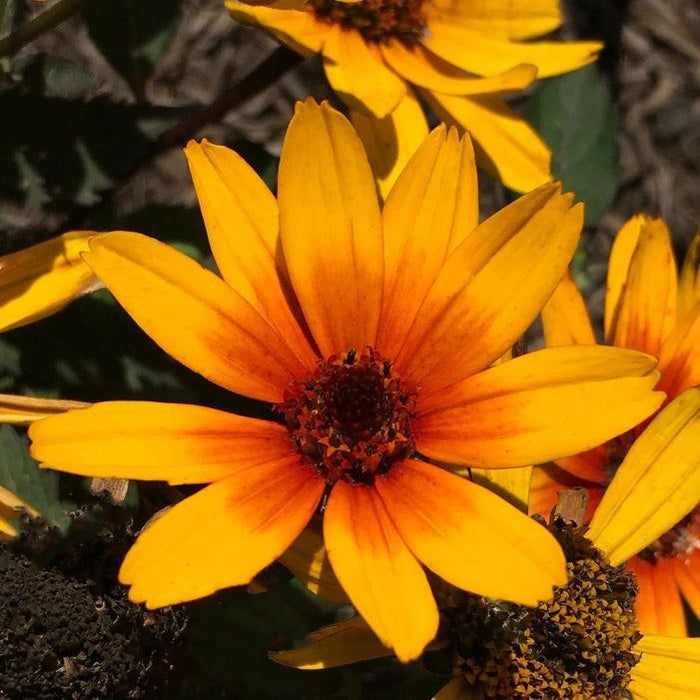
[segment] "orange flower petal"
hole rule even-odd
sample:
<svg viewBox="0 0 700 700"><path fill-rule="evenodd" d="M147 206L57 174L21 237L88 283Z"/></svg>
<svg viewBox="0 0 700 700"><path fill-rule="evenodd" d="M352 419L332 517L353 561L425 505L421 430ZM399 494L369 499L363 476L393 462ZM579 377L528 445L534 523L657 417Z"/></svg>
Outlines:
<svg viewBox="0 0 700 700"><path fill-rule="evenodd" d="M416 557L439 576L454 585L477 594L508 600L527 605L535 605L539 600L551 599L553 586L565 584L567 580L564 556L554 537L542 526L487 489L438 467L414 460L404 460L376 481L376 488L400 534Z"/></svg>
<svg viewBox="0 0 700 700"><path fill-rule="evenodd" d="M606 445L600 445L592 449L572 456L557 458L556 463L560 468L579 478L600 484L606 483L610 479L610 474L607 470L608 466L608 449Z"/></svg>
<svg viewBox="0 0 700 700"><path fill-rule="evenodd" d="M81 253L88 249L88 239L100 234L90 231L72 231L58 237L16 252L0 257L0 331L6 331L39 320L59 311L75 299L103 286L81 258Z"/></svg>
<svg viewBox="0 0 700 700"><path fill-rule="evenodd" d="M171 356L215 383L240 394L267 401L281 400L283 390L294 377L304 376L305 370L284 341L253 307L215 275L187 256L156 240L137 233L114 232L92 240L89 253L84 254L85 259L136 322Z"/></svg>
<svg viewBox="0 0 700 700"><path fill-rule="evenodd" d="M466 97L446 95L438 92L422 91L423 96L441 120L449 124L455 124L470 133L476 144L477 161L481 167L512 189L521 192L528 192L553 178L550 171L551 155L548 147L533 128L498 96L488 95Z"/></svg>
<svg viewBox="0 0 700 700"><path fill-rule="evenodd" d="M348 106L357 110L365 111L378 118L384 118L394 110L406 94L407 83L383 61L378 45L365 40L359 32L334 25L325 43L323 51L323 64L326 77L333 88Z"/></svg>
<svg viewBox="0 0 700 700"><path fill-rule="evenodd" d="M665 391L671 399L688 388L700 385L700 301L695 306L672 331L662 346L659 363L659 368L662 373L662 378L659 388Z"/></svg>
<svg viewBox="0 0 700 700"><path fill-rule="evenodd" d="M581 206L570 209L571 196L557 194L556 187L552 184L526 196L477 228L448 258L423 303L396 361L399 371L412 383L422 387L422 399L487 367L513 345L538 314L563 275L576 246L583 220Z"/></svg>
<svg viewBox="0 0 700 700"><path fill-rule="evenodd" d="M526 63L535 65L538 70L538 77L543 78L571 71L583 66L595 60L603 45L598 42L531 42L523 43L513 42L466 27L457 23L444 21L436 17L429 20L429 34L421 41L427 48L451 63L465 70L481 75L493 75L509 69L516 65Z"/></svg>
<svg viewBox="0 0 700 700"><path fill-rule="evenodd" d="M192 483L206 483L223 478L240 469L284 459L295 453L295 446L282 425L194 405L127 401L97 403L90 408L72 411L37 422L30 429L33 456L45 466L80 475L130 479L163 480L173 484Z"/></svg>
<svg viewBox="0 0 700 700"><path fill-rule="evenodd" d="M433 696L432 700L484 700L484 696L481 689L468 683L465 677L461 676L454 677Z"/></svg>
<svg viewBox="0 0 700 700"><path fill-rule="evenodd" d="M569 345L587 345L596 343L595 337L584 299L571 273L567 271L542 311L541 315L546 345L550 347Z"/></svg>
<svg viewBox="0 0 700 700"><path fill-rule="evenodd" d="M281 241L290 278L309 327L323 355L327 356L353 348L360 349L375 343L383 285L383 249L380 212L373 177L362 145L347 119L325 103L319 105L309 99L305 104L298 103L284 142L279 171L279 196Z"/></svg>
<svg viewBox="0 0 700 700"><path fill-rule="evenodd" d="M683 596L687 601L696 616L700 616L700 549L696 549L687 555L682 555L673 559L674 563L676 576L676 580L682 592Z"/></svg>
<svg viewBox="0 0 700 700"><path fill-rule="evenodd" d="M119 574L120 583L132 586L128 597L134 602L145 602L150 609L201 598L225 587L247 584L262 569L282 554L310 520L321 498L326 483L311 469L301 464L299 456L295 455L277 461L245 468L207 487L177 504L145 529L127 554Z"/></svg>
<svg viewBox="0 0 700 700"><path fill-rule="evenodd" d="M641 634L658 634L672 636L686 636L687 631L685 614L675 576L673 559L661 558L653 562L646 561L637 556L627 561L627 566L636 576L639 588L635 604L635 609Z"/></svg>
<svg viewBox="0 0 700 700"><path fill-rule="evenodd" d="M324 537L329 557L335 573L356 607L383 644L392 648L400 660L407 662L418 657L438 631L438 611L424 571L401 538L375 488L367 486L356 486L340 481L333 486L324 517Z"/></svg>
<svg viewBox="0 0 700 700"><path fill-rule="evenodd" d="M513 467L539 463L592 448L640 423L658 408L664 397L662 393L651 391L658 380L655 359L637 352L603 346L571 346L543 350L525 355L477 374L419 405L419 414L415 424L416 445L420 452L434 459L453 464L483 467Z"/></svg>
<svg viewBox="0 0 700 700"><path fill-rule="evenodd" d="M460 139L455 129L446 130L442 124L431 133L410 161L396 183L385 204L382 217L384 234L385 286L381 321L379 328L378 349L387 357L395 357L418 310L441 269L447 256L478 225L478 190L473 150L468 136Z"/></svg>
<svg viewBox="0 0 700 700"><path fill-rule="evenodd" d="M428 124L421 105L412 90L407 86L406 94L393 112L382 119L367 115L360 111L351 109L350 116L353 125L363 143L382 197L386 198L405 166L428 134Z"/></svg>
<svg viewBox="0 0 700 700"><path fill-rule="evenodd" d="M483 34L503 36L515 39L520 38L528 38L545 34L557 29L562 23L560 0L509 0L505 2L498 0L433 0L433 11L446 21L462 24Z"/></svg>
<svg viewBox="0 0 700 700"><path fill-rule="evenodd" d="M386 62L396 73L415 85L449 95L474 95L505 92L521 90L529 86L537 77L537 70L533 65L524 64L516 66L496 75L485 78L479 78L448 63L419 44L409 46L398 40L393 40L380 46L381 54Z"/></svg>
<svg viewBox="0 0 700 700"><path fill-rule="evenodd" d="M616 309L613 314L610 335L612 344L640 350L658 356L663 342L675 324L677 301L677 271L669 231L665 224L660 220L647 219L641 227L635 248L631 257L624 286L621 291Z"/></svg>
<svg viewBox="0 0 700 700"><path fill-rule="evenodd" d="M225 281L260 313L285 339L304 366L313 370L317 359L288 305L276 267L276 260L279 226L279 214L275 198L266 185L251 167L234 150L212 144L205 139L200 143L189 141L185 152L216 263Z"/></svg>
<svg viewBox="0 0 700 700"><path fill-rule="evenodd" d="M233 1L227 1L225 5L234 20L242 23L260 27L291 48L304 56L310 56L321 51L326 40L331 30L331 26L327 23L318 21L311 12L277 8L258 5L251 5Z"/></svg>

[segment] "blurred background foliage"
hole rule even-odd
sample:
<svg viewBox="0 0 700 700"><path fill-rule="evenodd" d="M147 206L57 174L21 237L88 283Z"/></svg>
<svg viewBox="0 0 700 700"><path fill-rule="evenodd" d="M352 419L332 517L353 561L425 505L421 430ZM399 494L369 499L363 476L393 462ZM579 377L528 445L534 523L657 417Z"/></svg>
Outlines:
<svg viewBox="0 0 700 700"><path fill-rule="evenodd" d="M275 189L278 148L296 99L331 96L317 62L310 59L268 81L232 109L211 111L218 98L234 89L275 47L263 34L235 25L218 0L83 0L71 17L12 55L0 56L0 253L14 251L72 228L136 230L169 242L206 265L214 265L181 150L187 136L204 136L237 149ZM542 82L515 102L552 148L554 174L587 205L586 233L573 264L598 320L601 314L606 261L612 236L627 217L641 210L667 218L681 254L697 223L697 193L700 189L700 136L691 115L700 116L700 11L695 0L582 0L570 3L562 38L603 38L608 46L600 64ZM310 673L282 668L267 659L267 649L285 648L320 626L351 612L312 596L279 565L266 574L276 584L260 595L234 589L188 606L185 661L176 670L167 698L426 698L440 685L440 674L416 664L404 668L391 661L368 662L353 668ZM170 359L136 327L105 290L80 300L56 316L0 336L0 391L85 400L138 399L199 403L261 416L268 409L215 387ZM90 498L86 482L35 469L21 431L5 426L0 427L0 484L11 488L64 530L71 528L65 512ZM29 0L0 0L0 39L57 3ZM482 213L484 217L513 197L497 183L481 175ZM141 526L162 501L141 497L132 487L124 504Z"/></svg>

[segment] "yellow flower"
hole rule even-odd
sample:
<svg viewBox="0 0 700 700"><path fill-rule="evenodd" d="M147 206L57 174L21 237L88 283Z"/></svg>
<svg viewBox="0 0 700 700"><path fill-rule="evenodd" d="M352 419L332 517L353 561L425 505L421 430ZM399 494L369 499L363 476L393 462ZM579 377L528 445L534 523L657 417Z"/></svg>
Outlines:
<svg viewBox="0 0 700 700"><path fill-rule="evenodd" d="M16 528L8 521L18 517L24 511L35 516L39 513L28 504L6 488L0 486L0 540L6 539L14 537L17 533Z"/></svg>
<svg viewBox="0 0 700 700"><path fill-rule="evenodd" d="M700 258L700 234L694 238L679 277L677 270L669 232L663 221L637 215L631 219L617 234L610 257L605 306L605 339L610 345L636 349L660 357L659 368L662 374L659 386L671 401L687 388L700 384L700 289L698 270ZM687 631L680 591L696 612L700 615L700 511L698 497L682 517L648 549L629 563L636 573L641 587L637 609L642 631L681 635ZM638 460L647 458L633 442L646 426L642 423L633 432L584 453L557 460L557 468L535 469L531 505L532 512L548 513L556 499L556 493L561 487L584 486L589 491L591 508L599 501L621 461L630 448ZM547 346L590 345L596 342L584 301L570 274L562 282L542 312ZM688 443L686 452L677 457L690 465L700 463L697 441ZM668 408L668 416L683 416L683 402L673 401ZM674 434L670 432L664 436L670 440Z"/></svg>
<svg viewBox="0 0 700 700"><path fill-rule="evenodd" d="M469 131L477 144L479 164L516 191L527 192L551 179L549 150L537 134L504 101L501 94L524 89L537 78L568 72L593 61L602 46L596 42L520 41L548 33L561 25L560 0L365 0L355 3L313 0L306 2L277 3L275 7L228 2L227 7L236 20L261 27L306 57L320 52L328 82L351 109L351 117L364 143L384 196L429 130L418 97L422 97L442 121Z"/></svg>
<svg viewBox="0 0 700 700"><path fill-rule="evenodd" d="M92 239L86 261L135 320L167 353L222 387L268 404L266 421L197 406L140 402L109 402L40 421L31 426L32 453L44 465L78 474L212 484L173 507L141 534L119 572L132 600L156 607L194 599L226 587L245 584L289 548L320 508L328 557L344 590L380 638L404 661L417 657L437 631L438 613L422 564L460 588L532 605L552 595L552 586L565 582L564 559L553 537L500 497L426 460L487 467L518 466L585 449L623 431L655 411L664 395L652 390L658 378L653 358L635 351L606 348L550 349L491 366L525 331L558 283L576 248L583 210L551 183L522 198L477 227L477 190L471 142L440 126L425 140L380 211L373 177L362 145L347 119L326 104L298 104L281 152L278 201L255 173L234 151L207 143L189 143L186 152L213 252L223 279L172 248L138 233L114 232ZM594 410L602 401L608 408L604 416Z"/></svg>
<svg viewBox="0 0 700 700"><path fill-rule="evenodd" d="M635 573L619 565L652 543L661 531L682 517L700 490L700 464L691 466L682 457L691 445L697 447L700 430L700 389L690 389L677 399L680 408L667 407L653 421L619 469L595 513L589 531L560 519L550 524L567 554L569 582L555 591L554 601L541 602L534 610L464 593L439 581L434 582L442 619L441 632L429 649L450 649L454 663L454 678L435 696L436 700L544 697L543 687L551 697L620 700L630 695L639 700L693 700L700 696L700 639L639 633L634 611ZM285 665L309 670L326 668L390 655L363 620L358 617L322 628L310 636L305 645L292 650L273 653L272 658ZM688 420L678 422L681 412ZM639 454L647 455L643 465Z"/></svg>

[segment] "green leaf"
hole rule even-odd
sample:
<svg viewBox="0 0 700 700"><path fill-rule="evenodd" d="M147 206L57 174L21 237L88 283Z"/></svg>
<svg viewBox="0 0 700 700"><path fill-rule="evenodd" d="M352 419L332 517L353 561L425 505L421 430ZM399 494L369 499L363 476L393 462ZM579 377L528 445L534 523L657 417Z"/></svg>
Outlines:
<svg viewBox="0 0 700 700"><path fill-rule="evenodd" d="M109 62L127 81L138 98L143 99L147 79L164 54L174 35L180 20L179 0L93 0L83 11L91 38Z"/></svg>
<svg viewBox="0 0 700 700"><path fill-rule="evenodd" d="M0 484L14 493L31 505L49 522L55 522L64 532L69 527L66 512L74 507L73 503L63 502L59 496L59 475L55 472L40 469L38 465L30 456L26 439L19 436L15 430L9 426L3 424L0 428Z"/></svg>
<svg viewBox="0 0 700 700"><path fill-rule="evenodd" d="M596 65L589 65L577 71L543 81L528 106L527 115L530 122L546 141L553 153L552 170L556 178L563 180L565 190L574 192L586 205L586 225L594 225L611 205L616 192L619 174L617 134L618 116L607 81Z"/></svg>

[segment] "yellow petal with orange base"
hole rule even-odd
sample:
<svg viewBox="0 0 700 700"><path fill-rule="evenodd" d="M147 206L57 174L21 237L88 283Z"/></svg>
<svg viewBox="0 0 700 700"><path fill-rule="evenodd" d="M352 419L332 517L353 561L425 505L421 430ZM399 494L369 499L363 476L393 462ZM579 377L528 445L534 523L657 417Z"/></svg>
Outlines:
<svg viewBox="0 0 700 700"><path fill-rule="evenodd" d="M137 233L115 232L93 239L89 253L84 254L85 259L140 327L169 354L186 366L221 386L241 394L266 401L279 401L285 388L291 380L305 374L305 370L283 339L253 307L215 275L187 256L156 240Z"/></svg>
<svg viewBox="0 0 700 700"><path fill-rule="evenodd" d="M384 62L378 45L372 42L367 42L358 31L334 25L323 47L323 65L326 76L333 89L350 108L366 112L377 118L384 118L395 109L406 94L406 82Z"/></svg>
<svg viewBox="0 0 700 700"><path fill-rule="evenodd" d="M282 665L307 670L314 670L336 667L368 660L391 656L393 651L382 644L366 622L359 616L329 625L310 634L303 645L294 649L270 653L270 659Z"/></svg>
<svg viewBox="0 0 700 700"><path fill-rule="evenodd" d="M449 254L478 225L478 189L472 145L468 135L460 139L455 128L448 130L441 124L428 137L410 161L396 183L385 204L382 215L384 236L385 282L382 313L377 344L380 351L385 357L395 357L416 314Z"/></svg>
<svg viewBox="0 0 700 700"><path fill-rule="evenodd" d="M584 299L570 271L567 271L542 311L541 315L546 345L550 347L570 345L588 345L595 344L596 340Z"/></svg>
<svg viewBox="0 0 700 700"><path fill-rule="evenodd" d="M340 604L348 604L350 600L333 572L324 543L322 534L316 527L314 523L310 523L280 558L281 563L285 565L307 588L315 594Z"/></svg>
<svg viewBox="0 0 700 700"><path fill-rule="evenodd" d="M88 240L99 234L91 231L73 231L23 250L0 257L0 331L6 331L36 321L59 311L73 300L102 286L92 271L81 258L81 252L88 250Z"/></svg>
<svg viewBox="0 0 700 700"><path fill-rule="evenodd" d="M437 92L421 91L427 101L441 120L449 124L456 124L462 129L469 131L476 144L477 161L482 168L502 181L506 186L519 192L528 192L552 179L551 170L551 152L536 131L498 96L490 95L466 97L445 95Z"/></svg>
<svg viewBox="0 0 700 700"><path fill-rule="evenodd" d="M525 63L534 65L538 70L538 77L542 78L569 72L594 61L603 46L600 42L514 42L451 22L447 22L436 17L429 20L429 33L421 42L430 50L456 66L476 74L488 76L504 72L516 65Z"/></svg>
<svg viewBox="0 0 700 700"><path fill-rule="evenodd" d="M653 561L647 561L636 555L627 562L627 566L635 575L639 588L635 603L635 611L641 634L657 634L669 636L687 636L686 617L676 579L673 558L661 557Z"/></svg>
<svg viewBox="0 0 700 700"><path fill-rule="evenodd" d="M628 267L626 280L620 295L610 331L611 344L640 350L658 356L664 341L675 325L677 309L677 270L669 230L661 220L647 220L642 226Z"/></svg>
<svg viewBox="0 0 700 700"><path fill-rule="evenodd" d="M353 125L364 146L382 198L386 199L396 180L410 159L428 134L428 125L423 109L411 88L407 86L406 94L393 112L381 119L367 115L360 111L350 109L350 117Z"/></svg>
<svg viewBox="0 0 700 700"><path fill-rule="evenodd" d="M514 39L538 36L554 31L562 24L560 0L510 0L506 2L499 0L434 0L431 11L448 21L458 23L487 35L505 36Z"/></svg>
<svg viewBox="0 0 700 700"><path fill-rule="evenodd" d="M499 236L496 242L482 243L484 232L480 226L450 255L425 299L396 360L396 365L401 374L414 384L422 387L421 402L431 395L487 367L516 342L540 311L563 275L575 250L583 221L582 207L570 208L572 196L556 194L556 188L542 206L531 215L527 204L517 210L523 212L523 218L514 220L511 230ZM538 201L542 197L537 192L531 198ZM480 261L471 255L475 248ZM500 242L502 247L489 254Z"/></svg>
<svg viewBox="0 0 700 700"><path fill-rule="evenodd" d="M659 367L663 374L660 386L672 398L687 388L700 385L700 303L697 303L674 328L666 339L661 349Z"/></svg>
<svg viewBox="0 0 700 700"><path fill-rule="evenodd" d="M491 468L526 466L587 450L634 427L658 409L665 395L652 391L658 379L655 358L633 351L603 346L571 346L540 350L488 369L431 397L420 405L414 431L418 451L432 458L447 463Z"/></svg>
<svg viewBox="0 0 700 700"><path fill-rule="evenodd" d="M546 529L488 490L438 467L414 460L404 460L375 481L376 488L400 534L415 556L439 576L451 584L479 595L504 599L526 605L535 605L538 601L551 599L553 586L564 585L567 581L564 555L556 541Z"/></svg>
<svg viewBox="0 0 700 700"><path fill-rule="evenodd" d="M72 411L35 423L29 430L32 454L43 466L76 474L100 477L166 481L172 484L207 483L223 478L243 468L284 460L295 453L295 447L283 426L270 422L194 405L131 401L99 403L84 410Z"/></svg>
<svg viewBox="0 0 700 700"><path fill-rule="evenodd" d="M379 495L373 486L356 486L340 480L332 489L324 517L324 537L329 557L336 575L357 609L383 644L392 648L400 661L407 662L417 658L436 635L439 621L437 607L424 571L400 536Z"/></svg>
<svg viewBox="0 0 700 700"><path fill-rule="evenodd" d="M647 546L677 523L700 502L700 453L697 448L700 443L700 388L687 390L667 406L650 424L632 446L607 489L592 521L587 535L595 545L606 553L614 565L624 562Z"/></svg>
<svg viewBox="0 0 700 700"><path fill-rule="evenodd" d="M27 425L37 420L68 411L69 410L88 407L90 404L82 402L58 399L48 399L37 397L24 396L5 394L0 394L0 423L4 423L20 425Z"/></svg>
<svg viewBox="0 0 700 700"><path fill-rule="evenodd" d="M537 78L537 70L533 65L522 64L496 75L484 78L477 77L452 65L426 49L420 44L407 45L400 41L394 40L380 46L381 53L385 61L396 73L417 86L449 95L475 95L516 91L525 89Z"/></svg>
<svg viewBox="0 0 700 700"><path fill-rule="evenodd" d="M276 200L266 185L253 169L234 150L212 144L205 139L200 143L189 141L185 152L216 263L225 281L260 313L285 339L304 366L311 370L315 367L316 357L291 311L281 284L276 262L279 227L279 214Z"/></svg>
<svg viewBox="0 0 700 700"><path fill-rule="evenodd" d="M641 229L650 218L643 215L636 215L628 220L618 232L612 246L608 262L604 317L604 329L606 342L612 343L613 328L618 311L621 295L626 284L630 263L638 242Z"/></svg>
<svg viewBox="0 0 700 700"><path fill-rule="evenodd" d="M379 318L384 274L381 220L375 184L362 144L347 119L326 103L320 104L310 100L297 104L283 144L279 172L279 195L281 243L290 279L309 327L323 356L374 345Z"/></svg>
<svg viewBox="0 0 700 700"><path fill-rule="evenodd" d="M699 228L688 248L680 274L678 294L678 314L680 319L683 319L693 308L696 304L700 303L700 230Z"/></svg>
<svg viewBox="0 0 700 700"><path fill-rule="evenodd" d="M145 602L149 609L198 599L226 587L247 584L262 569L282 554L310 520L320 500L325 484L312 469L301 464L299 456L295 456L262 465L248 466L186 498L157 519L143 531L127 554L119 574L120 583L131 586L128 597L134 602Z"/></svg>
<svg viewBox="0 0 700 700"><path fill-rule="evenodd" d="M316 20L313 14L305 10L300 11L228 1L225 5L233 19L239 22L259 27L267 31L280 41L304 56L310 56L321 51L331 31L331 25Z"/></svg>
<svg viewBox="0 0 700 700"><path fill-rule="evenodd" d="M700 695L700 638L678 638L655 635L645 635L635 646L635 651L641 652L641 661L631 670L632 680L629 689L636 700L696 700Z"/></svg>

